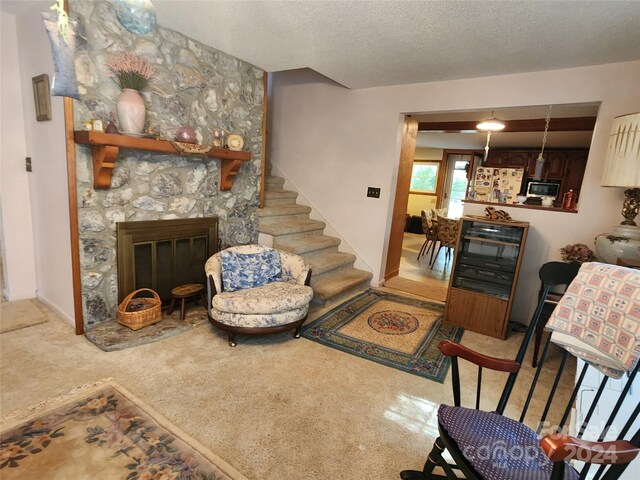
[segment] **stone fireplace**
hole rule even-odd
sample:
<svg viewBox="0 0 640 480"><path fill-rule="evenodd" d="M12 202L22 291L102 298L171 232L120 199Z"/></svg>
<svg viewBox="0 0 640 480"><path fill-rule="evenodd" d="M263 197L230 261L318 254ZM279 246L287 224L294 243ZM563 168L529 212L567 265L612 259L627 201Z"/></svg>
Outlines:
<svg viewBox="0 0 640 480"><path fill-rule="evenodd" d="M218 251L218 218L207 218L125 222L116 223L117 239L118 303L132 291L142 288L149 288L157 292L164 303L170 301L171 291L174 287L185 284L196 283L205 285L206 279L204 269L204 265L208 258Z"/></svg>
<svg viewBox="0 0 640 480"><path fill-rule="evenodd" d="M211 143L211 128L219 128L244 136L246 149L252 153L252 160L243 163L229 191L220 191L220 160L210 158L182 156L122 149L115 165L110 189L94 189L91 150L88 146L76 145L78 213L83 310L85 328L116 318L118 301L124 296L119 290L116 248L116 225L120 223L217 217L221 247L258 241L255 212L259 205L260 174L262 161L263 70L171 30L158 26L146 35L135 35L125 30L118 22L112 4L106 1L77 0L71 3L71 17L78 21L75 62L81 100L74 102L75 129L79 130L83 121L96 118L106 121L114 110L119 90L109 76L104 59L110 55L124 51L133 52L149 60L156 69L154 86L144 93L148 121L164 139L172 139L179 128L187 124L196 130L199 143ZM157 248L168 248L163 244Z"/></svg>

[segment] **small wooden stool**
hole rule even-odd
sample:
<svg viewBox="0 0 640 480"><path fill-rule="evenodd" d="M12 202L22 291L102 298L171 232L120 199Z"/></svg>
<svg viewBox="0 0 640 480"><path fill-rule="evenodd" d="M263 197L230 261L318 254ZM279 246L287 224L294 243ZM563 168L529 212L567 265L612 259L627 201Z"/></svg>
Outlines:
<svg viewBox="0 0 640 480"><path fill-rule="evenodd" d="M169 316L173 313L173 309L176 301L181 299L180 321L184 320L185 316L185 304L186 300L193 298L194 306L198 299L199 296L206 308L207 301L204 292L204 286L200 284L186 284L174 288L171 292L172 297L168 312Z"/></svg>

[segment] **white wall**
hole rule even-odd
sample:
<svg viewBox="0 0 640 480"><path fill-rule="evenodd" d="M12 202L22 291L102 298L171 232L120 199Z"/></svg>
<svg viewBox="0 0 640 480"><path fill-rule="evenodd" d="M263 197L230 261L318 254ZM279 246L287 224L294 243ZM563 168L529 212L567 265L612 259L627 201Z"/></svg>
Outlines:
<svg viewBox="0 0 640 480"><path fill-rule="evenodd" d="M403 114L501 108L519 106L602 101L595 128L578 214L546 213L518 209L513 218L532 221L532 230L527 247L513 319L528 321L538 291L537 270L542 263L559 258L559 248L567 243L581 242L591 245L595 236L621 220L618 215L623 199L623 190L599 187L610 126L615 116L640 110L640 61L570 69L450 81L353 90L347 90L313 71L301 70L273 74L271 141L270 161L287 175L332 223L368 264L377 266L372 283L377 284L383 276L398 168ZM380 186L381 199L366 198L366 186Z"/></svg>
<svg viewBox="0 0 640 480"><path fill-rule="evenodd" d="M2 219L2 248L4 275L4 295L9 301L35 297L36 293L36 270L35 266L31 203L29 192L29 179L25 167L26 148L25 127L22 104L22 91L24 87L31 94L31 84L24 84L20 78L16 24L14 15L2 12L0 16L1 24L0 67L0 212Z"/></svg>
<svg viewBox="0 0 640 480"><path fill-rule="evenodd" d="M421 216L422 210L426 211L430 209L435 209L437 205L437 196L425 195L413 194L409 194L407 209L407 214L414 216Z"/></svg>
<svg viewBox="0 0 640 480"><path fill-rule="evenodd" d="M16 16L17 37L23 112L26 140L26 155L32 157L33 172L30 176L37 294L39 298L57 310L72 323L74 318L68 209L66 154L63 105L61 97L51 97L52 121L36 122L31 83L32 77L45 73L53 80L53 65L50 47L40 13L47 10L38 5ZM2 102L2 114L15 114ZM26 236L26 225L22 224L18 229ZM5 199L3 194L3 202L17 202L13 197ZM5 217L5 231L8 230Z"/></svg>

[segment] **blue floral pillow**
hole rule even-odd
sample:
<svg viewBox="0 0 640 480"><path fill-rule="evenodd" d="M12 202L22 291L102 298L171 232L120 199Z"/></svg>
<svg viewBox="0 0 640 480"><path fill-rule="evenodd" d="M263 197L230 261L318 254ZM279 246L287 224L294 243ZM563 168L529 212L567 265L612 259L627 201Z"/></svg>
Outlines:
<svg viewBox="0 0 640 480"><path fill-rule="evenodd" d="M267 250L258 253L244 254L227 250L223 250L220 254L222 271L222 278L224 291L234 291L244 289L257 287L280 280L282 271L280 257L276 250Z"/></svg>

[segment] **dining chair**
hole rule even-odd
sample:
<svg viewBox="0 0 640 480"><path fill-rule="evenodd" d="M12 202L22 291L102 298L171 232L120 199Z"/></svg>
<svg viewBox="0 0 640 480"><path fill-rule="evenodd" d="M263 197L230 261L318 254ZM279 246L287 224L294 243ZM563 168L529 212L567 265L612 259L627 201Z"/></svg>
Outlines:
<svg viewBox="0 0 640 480"><path fill-rule="evenodd" d="M418 261L423 254L429 254L430 249L432 258L435 250L435 246L438 241L437 232L437 222L435 218L435 211L431 209L427 212L424 210L421 211L422 228L426 238L417 256ZM431 259L429 263L433 260Z"/></svg>
<svg viewBox="0 0 640 480"><path fill-rule="evenodd" d="M432 269L438 257L440 250L444 247L446 248L445 259L445 264L449 259L453 250L455 249L458 232L460 223L458 219L452 219L437 215L437 236L440 243L439 247L435 256L431 261L430 265Z"/></svg>
<svg viewBox="0 0 640 480"><path fill-rule="evenodd" d="M532 367L536 368L538 360L540 347L544 330L547 322L551 313L562 297L563 293L559 291L558 287L565 287L569 285L577 275L580 268L581 264L576 262L567 263L563 262L548 262L543 264L539 271L539 277L542 284L539 293L538 301L542 302L543 308L539 313L542 317L537 323L535 334L534 347L532 362Z"/></svg>

